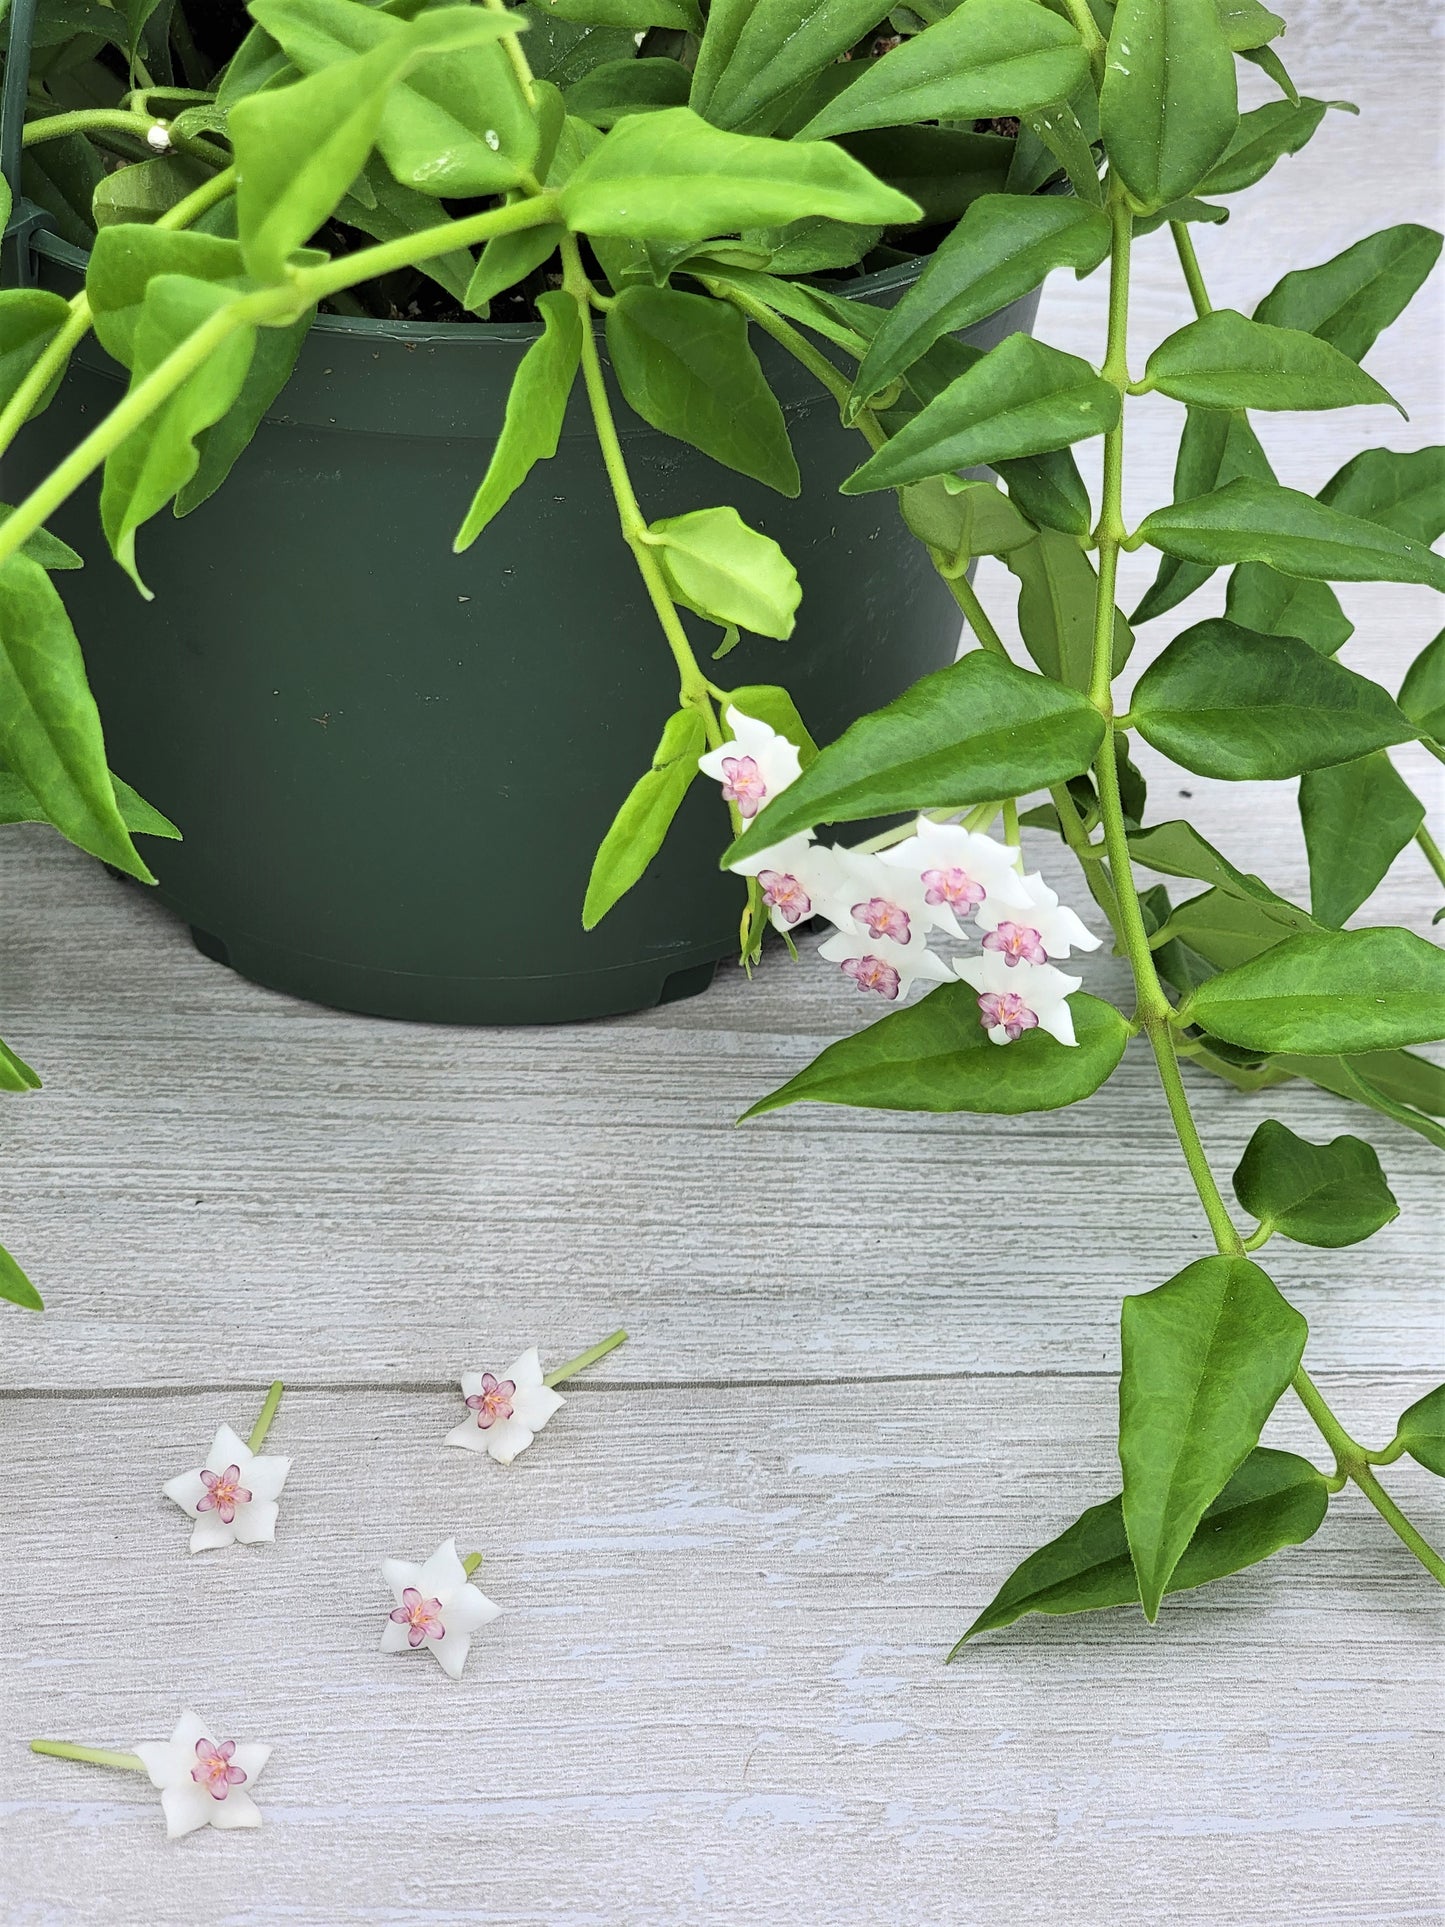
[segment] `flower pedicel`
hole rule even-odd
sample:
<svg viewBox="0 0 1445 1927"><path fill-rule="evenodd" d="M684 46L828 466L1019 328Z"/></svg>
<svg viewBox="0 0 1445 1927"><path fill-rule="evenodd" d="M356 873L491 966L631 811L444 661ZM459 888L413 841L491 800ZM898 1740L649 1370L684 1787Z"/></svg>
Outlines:
<svg viewBox="0 0 1445 1927"><path fill-rule="evenodd" d="M460 1386L469 1415L446 1435L446 1444L474 1452L485 1452L499 1463L506 1465L533 1443L535 1436L566 1402L552 1387L578 1373L626 1341L626 1330L618 1330L544 1377L536 1346L523 1353L502 1373L464 1372Z"/></svg>
<svg viewBox="0 0 1445 1927"><path fill-rule="evenodd" d="M242 1543L268 1542L274 1540L280 1494L292 1465L289 1456L258 1456L283 1393L282 1383L276 1380L271 1387L247 1442L224 1423L216 1433L204 1465L167 1481L163 1489L167 1496L197 1522L189 1540L191 1553Z"/></svg>
<svg viewBox="0 0 1445 1927"><path fill-rule="evenodd" d="M168 1837L174 1839L206 1826L227 1829L259 1827L262 1819L250 1792L271 1755L270 1745L221 1737L221 1729L189 1710L182 1712L169 1740L141 1742L129 1753L42 1739L31 1740L32 1752L70 1760L145 1773L160 1792Z"/></svg>

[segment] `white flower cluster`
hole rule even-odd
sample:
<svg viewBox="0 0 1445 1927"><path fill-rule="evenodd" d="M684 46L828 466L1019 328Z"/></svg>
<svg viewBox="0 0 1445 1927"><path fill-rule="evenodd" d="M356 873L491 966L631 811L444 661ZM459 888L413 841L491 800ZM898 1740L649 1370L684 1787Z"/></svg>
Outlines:
<svg viewBox="0 0 1445 1927"><path fill-rule="evenodd" d="M911 836L879 854L817 843L812 831L798 833L732 866L738 873L756 878L775 927L785 932L819 914L837 927L819 951L861 990L896 1003L920 980L935 983L961 979L977 993L981 1022L994 1044L1007 1044L1036 1026L1070 1047L1076 1042L1068 1000L1083 980L1055 968L1055 960L1098 947L1099 941L1039 876L1022 874L1020 851L962 827L920 817ZM723 795L748 823L801 773L797 747L765 724L730 707L725 718L733 739L700 759L701 770L722 784ZM975 929L982 937L981 952L949 961L928 945L931 935L965 942Z"/></svg>

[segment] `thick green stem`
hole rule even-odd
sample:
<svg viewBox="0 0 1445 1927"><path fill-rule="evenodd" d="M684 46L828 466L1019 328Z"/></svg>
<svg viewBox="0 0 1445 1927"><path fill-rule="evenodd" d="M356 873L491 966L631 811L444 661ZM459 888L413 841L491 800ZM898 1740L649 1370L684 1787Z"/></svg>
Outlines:
<svg viewBox="0 0 1445 1927"><path fill-rule="evenodd" d="M1169 226L1184 277L1198 317L1203 318L1212 312L1212 305L1202 275L1197 256L1187 224L1181 221L1172 221Z"/></svg>
<svg viewBox="0 0 1445 1927"><path fill-rule="evenodd" d="M1439 881L1445 885L1445 854L1429 831L1422 825L1416 833L1415 841L1426 858Z"/></svg>
<svg viewBox="0 0 1445 1927"><path fill-rule="evenodd" d="M544 1381L547 1386L554 1386L565 1381L590 1366L625 1342L628 1335L625 1329L618 1329L596 1344L546 1375Z"/></svg>
<svg viewBox="0 0 1445 1927"><path fill-rule="evenodd" d="M495 209L432 226L310 268L292 269L289 284L298 297L297 313L338 291L411 265L506 234L549 223L557 218L557 195L544 193Z"/></svg>
<svg viewBox="0 0 1445 1927"><path fill-rule="evenodd" d="M144 1772L148 1770L143 1762L136 1754L109 1750L44 1739L32 1739L29 1750L37 1754L106 1767Z"/></svg>
<svg viewBox="0 0 1445 1927"><path fill-rule="evenodd" d="M282 1381L276 1380L270 1386L260 1412L247 1441L248 1449L253 1453L260 1453L280 1402L284 1389Z"/></svg>

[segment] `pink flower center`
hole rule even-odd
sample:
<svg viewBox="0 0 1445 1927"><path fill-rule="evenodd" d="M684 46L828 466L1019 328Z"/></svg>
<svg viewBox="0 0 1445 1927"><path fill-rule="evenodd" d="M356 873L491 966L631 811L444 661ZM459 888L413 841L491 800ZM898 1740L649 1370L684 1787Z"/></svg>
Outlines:
<svg viewBox="0 0 1445 1927"><path fill-rule="evenodd" d="M1040 965L1048 959L1039 930L1008 920L1001 920L996 930L985 935L983 939L983 948L1002 954L1007 964L1012 967L1024 960Z"/></svg>
<svg viewBox="0 0 1445 1927"><path fill-rule="evenodd" d="M235 1741L216 1743L203 1737L195 1743L196 1766L191 1769L191 1778L206 1789L215 1801L225 1801L231 1786L243 1783L247 1778L245 1771L231 1762L235 1749Z"/></svg>
<svg viewBox="0 0 1445 1927"><path fill-rule="evenodd" d="M980 1023L987 1029L1004 1028L1009 1041L1016 1041L1023 1031L1038 1026L1038 1018L1017 993L1011 991L999 993L991 992L979 993Z"/></svg>
<svg viewBox="0 0 1445 1927"><path fill-rule="evenodd" d="M199 1475L206 1490L197 1506L198 1513L214 1510L223 1523L229 1524L234 1521L236 1505L250 1502L252 1495L250 1490L240 1485L240 1467L233 1463L219 1473L203 1469Z"/></svg>
<svg viewBox="0 0 1445 1927"><path fill-rule="evenodd" d="M761 770L753 756L723 758L724 781L722 791L723 799L737 804L740 813L745 819L755 815L769 795L768 786Z"/></svg>
<svg viewBox="0 0 1445 1927"><path fill-rule="evenodd" d="M467 1397L465 1404L476 1413L476 1421L479 1428L488 1429L499 1419L510 1419L513 1414L512 1400L516 1391L515 1381L500 1381L490 1373L483 1373L481 1392Z"/></svg>
<svg viewBox="0 0 1445 1927"><path fill-rule="evenodd" d="M877 896L851 906L851 914L866 926L869 936L876 940L885 936L903 944L909 943L911 933L909 916L902 906Z"/></svg>
<svg viewBox="0 0 1445 1927"><path fill-rule="evenodd" d="M845 959L840 966L843 973L851 978L860 990L874 992L891 1001L898 997L901 981L898 970L879 957L869 954L859 958Z"/></svg>
<svg viewBox="0 0 1445 1927"><path fill-rule="evenodd" d="M932 869L922 873L922 880L926 887L926 902L931 905L946 904L960 920L968 917L985 898L987 893L983 886L971 878L965 870L957 866L944 869Z"/></svg>
<svg viewBox="0 0 1445 1927"><path fill-rule="evenodd" d="M765 905L778 911L786 923L792 925L811 914L812 908L811 900L797 876L765 869L757 874Z"/></svg>
<svg viewBox="0 0 1445 1927"><path fill-rule="evenodd" d="M440 1641L445 1635L445 1629L441 1622L441 1604L438 1599L424 1600L416 1587L406 1587L402 1595L402 1604L391 1611L390 1620L408 1627L408 1643L413 1648L420 1646L427 1637Z"/></svg>

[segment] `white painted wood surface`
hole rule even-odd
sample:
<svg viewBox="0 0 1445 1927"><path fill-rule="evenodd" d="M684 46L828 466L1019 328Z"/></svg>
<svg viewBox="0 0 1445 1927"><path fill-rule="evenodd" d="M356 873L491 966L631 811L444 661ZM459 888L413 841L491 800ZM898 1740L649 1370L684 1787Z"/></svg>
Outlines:
<svg viewBox="0 0 1445 1927"><path fill-rule="evenodd" d="M889 1118L809 1107L733 1132L736 1112L863 1015L819 967L772 956L751 987L729 972L706 998L616 1023L549 1031L453 1032L339 1017L257 990L200 959L164 914L40 831L1 838L3 1034L46 1074L43 1096L4 1105L4 1231L47 1288L46 1319L4 1318L5 1608L0 1636L0 1921L145 1927L363 1923L1102 1923L1116 1918L1337 1925L1441 1919L1439 1610L1428 1583L1364 1504L1344 1498L1310 1546L1170 1606L1153 1632L1131 1614L1021 1625L945 1671L941 1653L1020 1556L1118 1483L1112 1441L1118 1302L1207 1248L1147 1062L1137 1056L1084 1108L1017 1120ZM1306 90L1360 101L1199 245L1216 301L1248 307L1278 276L1395 219L1438 219L1437 67L1424 8L1314 2L1295 8L1287 56ZM1270 1247L1270 1267L1305 1313L1327 1394L1368 1439L1441 1375L1438 1165L1420 1139L1295 1085L1269 1106L1312 1137L1352 1129L1376 1142L1406 1212L1362 1252ZM164 1842L155 1796L138 1780L29 1756L35 1732L119 1746L166 1731L181 1702L275 1745L261 1833ZM278 1546L192 1560L160 1481L194 1462L222 1417L244 1430L275 1373L291 1385L272 1443L296 1458ZM540 1339L553 1362L621 1321L634 1333L510 1472L443 1449L458 1373ZM421 1556L447 1534L487 1552L484 1585L509 1612L480 1639L461 1687L419 1662L378 1656L383 1555ZM1441 440L1438 293L1387 335L1370 366L1412 409L1263 425L1284 479L1315 487L1357 446ZM1219 842L1283 889L1304 891L1303 855L1285 791L1208 784L1155 766L1158 805L1185 788ZM1371 587L1343 593L1359 628L1345 655L1393 684L1439 620L1422 592ZM1151 401L1131 414L1130 512L1168 498L1174 410ZM1163 238L1138 250L1137 352L1188 316ZM1098 353L1103 287L1053 282L1040 325L1061 346ZM1226 1171L1265 1107L1192 1078L1205 1137ZM1437 893L1413 851L1400 860L1370 915L1427 929ZM1407 1465L1388 1477L1428 1530L1445 1531L1440 1484ZM1090 987L1124 996L1120 965L1091 959ZM1310 1450L1308 1426L1286 1410L1269 1436ZM1400 759L1438 805L1438 767Z"/></svg>

